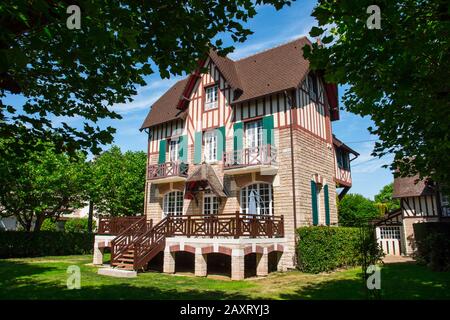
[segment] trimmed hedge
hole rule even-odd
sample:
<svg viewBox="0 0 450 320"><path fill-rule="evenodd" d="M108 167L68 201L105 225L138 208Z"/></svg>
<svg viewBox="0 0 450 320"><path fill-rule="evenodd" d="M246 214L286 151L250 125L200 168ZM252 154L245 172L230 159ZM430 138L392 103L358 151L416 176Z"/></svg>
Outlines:
<svg viewBox="0 0 450 320"><path fill-rule="evenodd" d="M0 234L0 258L36 257L41 256L51 256L66 255L85 254L92 253L93 249L95 234L42 231L38 232L12 231L2 231Z"/></svg>
<svg viewBox="0 0 450 320"><path fill-rule="evenodd" d="M299 240L297 245L298 263L298 267L301 271L311 273L327 272L342 267L358 265L360 254L359 250L360 244L360 229L352 227L337 227L315 226L302 227L297 230Z"/></svg>
<svg viewBox="0 0 450 320"><path fill-rule="evenodd" d="M415 258L418 263L426 265L434 271L450 271L450 222L427 222L425 223L417 223L413 225L416 247L416 251L413 253Z"/></svg>

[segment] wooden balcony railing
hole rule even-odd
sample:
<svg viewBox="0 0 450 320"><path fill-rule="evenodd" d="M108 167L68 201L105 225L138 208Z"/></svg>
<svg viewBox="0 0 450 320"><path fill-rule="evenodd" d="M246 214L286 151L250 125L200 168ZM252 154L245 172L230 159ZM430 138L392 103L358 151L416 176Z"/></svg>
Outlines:
<svg viewBox="0 0 450 320"><path fill-rule="evenodd" d="M147 176L148 179L151 180L164 178L178 176L183 177L187 177L188 173L188 168L189 168L188 164L181 162L166 162L166 163L151 165L148 167Z"/></svg>
<svg viewBox="0 0 450 320"><path fill-rule="evenodd" d="M115 217L100 216L99 219L98 234L118 235L119 234L136 222L140 219L142 219L142 216Z"/></svg>
<svg viewBox="0 0 450 320"><path fill-rule="evenodd" d="M257 165L271 165L278 166L277 157L277 150L274 146L268 145L263 145L257 147L247 148L224 153L224 169L236 168Z"/></svg>
<svg viewBox="0 0 450 320"><path fill-rule="evenodd" d="M262 237L275 238L284 237L284 220L283 216L241 214L238 212L234 214L202 215L167 216L167 228L166 232L167 236L207 237L232 237L236 238L245 237L252 237L250 238Z"/></svg>

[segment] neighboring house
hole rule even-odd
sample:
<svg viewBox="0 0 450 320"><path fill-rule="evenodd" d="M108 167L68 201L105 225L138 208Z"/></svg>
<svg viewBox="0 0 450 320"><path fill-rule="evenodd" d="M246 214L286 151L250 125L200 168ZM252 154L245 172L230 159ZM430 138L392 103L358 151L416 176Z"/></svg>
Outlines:
<svg viewBox="0 0 450 320"><path fill-rule="evenodd" d="M153 228L143 218L101 219L95 245L94 263L102 264L102 249L109 246L112 250L112 265L126 269L145 269L150 261L158 255L162 261L164 272L173 272L182 259L187 259L196 275L204 275L217 264L230 271L232 279L242 279L249 268L253 268L257 275L265 275L271 269L284 270L295 267L296 228L309 225L337 225L336 191L340 187L344 193L351 187L350 154L359 155L332 135L332 122L339 119L337 86L325 82L321 72L310 72L308 61L303 58L302 47L310 42L305 37L237 61L218 56L213 50L201 64L207 69L206 73L195 72L175 84L153 105L141 128L148 133L148 163L145 199L146 219L151 219ZM132 227L123 231L132 222Z"/></svg>
<svg viewBox="0 0 450 320"><path fill-rule="evenodd" d="M442 194L436 184L426 180L418 181L419 177L415 177L395 178L393 188L393 198L399 199L401 207L400 209L390 213L376 223L377 238L383 249L386 254L395 255L411 255L415 248L413 224L425 222L450 221L450 214L449 197Z"/></svg>

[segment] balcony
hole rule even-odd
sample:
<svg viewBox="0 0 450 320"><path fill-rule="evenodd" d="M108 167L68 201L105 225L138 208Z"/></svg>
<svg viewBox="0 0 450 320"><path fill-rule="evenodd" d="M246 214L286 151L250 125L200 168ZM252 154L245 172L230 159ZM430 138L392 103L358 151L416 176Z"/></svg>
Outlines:
<svg viewBox="0 0 450 320"><path fill-rule="evenodd" d="M342 168L338 166L336 169L336 182L341 186L346 187L350 187L352 186L352 182L351 171L344 168Z"/></svg>
<svg viewBox="0 0 450 320"><path fill-rule="evenodd" d="M258 172L263 172L267 175L274 175L278 172L277 150L274 146L268 145L263 145L257 147L247 148L230 152L224 153L224 173L230 175L247 173Z"/></svg>
<svg viewBox="0 0 450 320"><path fill-rule="evenodd" d="M156 184L161 183L176 182L185 181L188 175L188 168L189 168L188 164L180 162L166 162L166 163L151 165L148 168L147 175L147 179L151 181Z"/></svg>
<svg viewBox="0 0 450 320"><path fill-rule="evenodd" d="M97 234L102 235L117 235L135 223L143 218L142 216L133 216L117 217L103 216L99 216L99 222Z"/></svg>

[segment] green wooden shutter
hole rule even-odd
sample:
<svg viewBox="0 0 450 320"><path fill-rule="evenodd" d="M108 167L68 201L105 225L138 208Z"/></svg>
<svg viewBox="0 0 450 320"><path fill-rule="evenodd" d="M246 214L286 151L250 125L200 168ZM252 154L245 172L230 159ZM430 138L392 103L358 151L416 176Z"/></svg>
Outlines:
<svg viewBox="0 0 450 320"><path fill-rule="evenodd" d="M187 135L185 135L179 137L179 157L180 161L185 162L187 162L188 158L188 140Z"/></svg>
<svg viewBox="0 0 450 320"><path fill-rule="evenodd" d="M202 153L202 138L203 136L201 131L197 132L195 132L194 139L194 164L199 164L201 163Z"/></svg>
<svg viewBox="0 0 450 320"><path fill-rule="evenodd" d="M311 181L311 193L312 209L312 213L313 225L318 225L318 213L317 194L317 190L316 183L313 181Z"/></svg>
<svg viewBox="0 0 450 320"><path fill-rule="evenodd" d="M262 126L264 131L263 134L263 144L267 144L272 145L274 144L274 119L273 115L265 116L262 120Z"/></svg>
<svg viewBox="0 0 450 320"><path fill-rule="evenodd" d="M226 149L226 145L225 128L224 126L217 128L217 137L218 141L217 146L218 150L217 151L217 160L222 160L223 156L223 152L224 153Z"/></svg>
<svg viewBox="0 0 450 320"><path fill-rule="evenodd" d="M325 219L326 225L330 225L330 215L329 204L329 200L328 185L325 185L324 188L324 193L325 211Z"/></svg>
<svg viewBox="0 0 450 320"><path fill-rule="evenodd" d="M161 164L166 162L166 140L162 139L161 138L159 145L159 154L158 163Z"/></svg>
<svg viewBox="0 0 450 320"><path fill-rule="evenodd" d="M233 143L233 147L235 151L244 149L243 148L243 123L241 122L239 122L234 124Z"/></svg>

